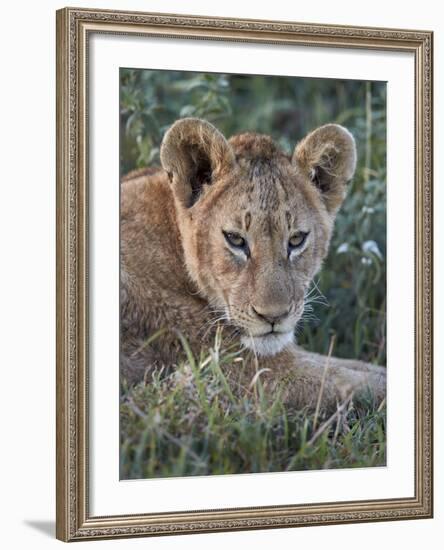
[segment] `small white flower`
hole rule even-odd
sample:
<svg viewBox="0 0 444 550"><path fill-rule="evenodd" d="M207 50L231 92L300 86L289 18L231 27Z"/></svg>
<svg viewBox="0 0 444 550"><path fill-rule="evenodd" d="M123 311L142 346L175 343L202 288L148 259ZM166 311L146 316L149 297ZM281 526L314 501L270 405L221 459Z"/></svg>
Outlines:
<svg viewBox="0 0 444 550"><path fill-rule="evenodd" d="M348 252L349 248L349 247L348 243L344 242L337 248L337 254L340 254Z"/></svg>
<svg viewBox="0 0 444 550"><path fill-rule="evenodd" d="M367 240L369 241L365 241L362 245L362 251L366 253L370 253L373 254L382 260L383 258L382 253L381 253L377 243L373 240Z"/></svg>
<svg viewBox="0 0 444 550"><path fill-rule="evenodd" d="M366 214L373 214L375 211L376 210L372 207L364 206L362 208L362 212Z"/></svg>
<svg viewBox="0 0 444 550"><path fill-rule="evenodd" d="M361 263L366 266L370 265L372 264L372 260L370 258L366 257L362 257L361 259Z"/></svg>

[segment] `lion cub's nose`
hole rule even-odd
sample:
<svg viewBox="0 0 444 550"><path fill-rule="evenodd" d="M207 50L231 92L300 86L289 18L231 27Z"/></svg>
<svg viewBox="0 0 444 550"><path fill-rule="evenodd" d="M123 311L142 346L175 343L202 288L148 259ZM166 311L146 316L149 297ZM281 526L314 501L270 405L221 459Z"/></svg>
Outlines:
<svg viewBox="0 0 444 550"><path fill-rule="evenodd" d="M283 310L272 309L268 310L263 309L259 309L256 307L252 306L253 311L260 319L264 320L272 325L275 324L287 316L289 312L289 309Z"/></svg>

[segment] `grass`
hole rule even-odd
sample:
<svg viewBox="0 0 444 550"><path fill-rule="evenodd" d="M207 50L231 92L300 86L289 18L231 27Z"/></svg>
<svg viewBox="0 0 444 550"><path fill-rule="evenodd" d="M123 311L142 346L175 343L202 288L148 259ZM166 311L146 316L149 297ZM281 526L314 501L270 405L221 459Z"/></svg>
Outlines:
<svg viewBox="0 0 444 550"><path fill-rule="evenodd" d="M234 389L233 381L227 379L224 373L227 364L235 365L239 358L236 350L220 350L217 339L214 348L202 353L197 360L186 347L186 360L180 363L175 371L165 377L161 372L154 373L151 380L131 388L123 386L121 392L121 440L120 475L121 479L228 474L380 466L385 464L385 407L376 408L370 399L357 403L352 400L342 404L339 410L331 417L306 410L292 410L283 406L278 392L273 396L266 395L259 375L247 387Z"/></svg>
<svg viewBox="0 0 444 550"><path fill-rule="evenodd" d="M138 167L159 164L160 144L165 131L180 116L199 116L216 125L227 136L247 129L269 134L290 154L297 140L319 125L334 122L344 125L355 135L358 151L358 166L346 200L337 218L329 252L317 281L320 292L325 295L328 307L314 302L312 316L318 321L303 325L297 342L308 350L327 354L332 336L336 337L334 355L386 365L386 86L384 82L344 81L332 79L205 74L188 72L122 69L120 74L121 174ZM199 358L187 355L172 374L157 373L147 383L131 388L121 387L121 478L158 477L378 466L385 464L385 409L377 410L371 402L345 404L338 418L315 417L315 412L284 409L277 395L266 395L259 376L251 391L246 387L233 393L234 381L226 379L227 367L238 359L234 350L219 350L216 345L214 350L203 350Z"/></svg>

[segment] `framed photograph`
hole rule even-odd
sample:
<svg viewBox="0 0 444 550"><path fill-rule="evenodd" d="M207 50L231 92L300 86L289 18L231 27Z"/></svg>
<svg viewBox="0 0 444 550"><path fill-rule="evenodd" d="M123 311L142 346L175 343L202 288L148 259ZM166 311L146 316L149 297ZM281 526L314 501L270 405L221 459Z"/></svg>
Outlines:
<svg viewBox="0 0 444 550"><path fill-rule="evenodd" d="M421 518L432 517L432 32L64 8L57 13L57 537L63 541Z"/></svg>

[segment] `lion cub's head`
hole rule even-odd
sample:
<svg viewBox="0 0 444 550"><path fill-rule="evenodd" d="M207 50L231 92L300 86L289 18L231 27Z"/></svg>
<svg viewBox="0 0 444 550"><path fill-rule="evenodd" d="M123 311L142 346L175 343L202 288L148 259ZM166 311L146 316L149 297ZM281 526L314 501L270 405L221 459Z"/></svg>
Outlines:
<svg viewBox="0 0 444 550"><path fill-rule="evenodd" d="M227 141L216 128L204 120L188 118L177 121L165 135L161 149L161 162L169 176L173 190L187 269L201 292L221 315L240 330L244 344L260 355L274 355L293 341L295 327L304 310L304 299L311 281L327 252L335 216L345 196L347 182L353 177L356 163L356 149L353 137L345 128L333 124L325 125L312 132L297 145L291 158L282 152L270 137L251 133L240 134Z"/></svg>

